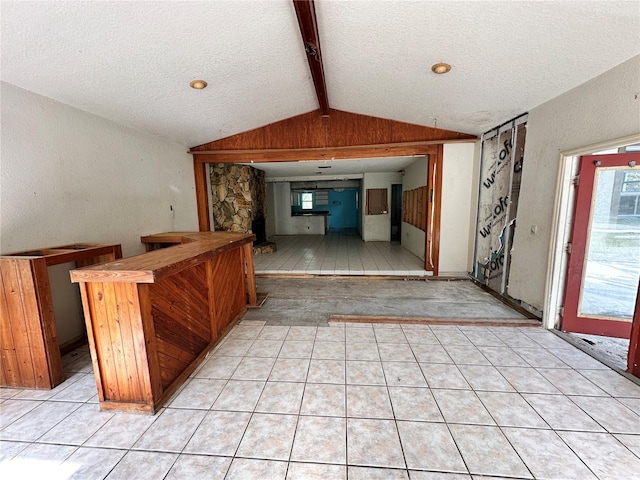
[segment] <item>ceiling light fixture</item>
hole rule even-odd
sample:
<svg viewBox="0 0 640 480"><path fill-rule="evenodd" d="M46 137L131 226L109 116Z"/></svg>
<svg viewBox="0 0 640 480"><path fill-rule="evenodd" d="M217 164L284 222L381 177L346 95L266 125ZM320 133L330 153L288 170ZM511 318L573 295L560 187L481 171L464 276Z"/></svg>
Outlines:
<svg viewBox="0 0 640 480"><path fill-rule="evenodd" d="M449 64L440 62L435 64L431 66L432 71L437 74L444 74L450 71L452 67Z"/></svg>
<svg viewBox="0 0 640 480"><path fill-rule="evenodd" d="M203 80L194 80L190 82L190 84L191 88L199 90L201 90L207 87L207 82Z"/></svg>

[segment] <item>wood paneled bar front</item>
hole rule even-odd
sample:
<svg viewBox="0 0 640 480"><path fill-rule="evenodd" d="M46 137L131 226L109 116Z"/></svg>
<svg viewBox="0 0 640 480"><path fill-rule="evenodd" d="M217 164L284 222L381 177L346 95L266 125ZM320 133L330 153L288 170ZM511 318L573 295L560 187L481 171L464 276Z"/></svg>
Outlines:
<svg viewBox="0 0 640 480"><path fill-rule="evenodd" d="M116 244L72 244L4 255L0 257L0 386L5 387L51 389L63 382L64 377L53 306L48 267L73 262L79 267L121 258L121 246Z"/></svg>
<svg viewBox="0 0 640 480"><path fill-rule="evenodd" d="M208 232L168 232L149 235L141 237L141 241L145 246L147 251L151 251L175 245L200 241L205 241L212 238L224 239L225 238L233 239L237 237L237 233L225 232ZM245 255L246 273L246 283L248 298L248 307L254 307L259 306L258 298L256 290L252 243L245 243L243 253Z"/></svg>
<svg viewBox="0 0 640 480"><path fill-rule="evenodd" d="M253 261L245 252L252 249L253 234L221 232L208 232L191 241L120 260L71 271L71 279L80 286L91 353L101 409L155 413L193 371L212 348L246 312L246 276L249 271L253 279ZM161 234L180 238L180 233Z"/></svg>

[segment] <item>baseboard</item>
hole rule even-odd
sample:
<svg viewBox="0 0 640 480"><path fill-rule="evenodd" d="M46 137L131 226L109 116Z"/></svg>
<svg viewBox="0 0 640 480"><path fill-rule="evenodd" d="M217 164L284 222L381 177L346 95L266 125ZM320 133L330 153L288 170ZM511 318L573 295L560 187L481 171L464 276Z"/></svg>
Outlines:
<svg viewBox="0 0 640 480"><path fill-rule="evenodd" d="M80 347L88 343L88 340L86 334L81 336L80 336L73 339L64 343L59 346L61 357Z"/></svg>
<svg viewBox="0 0 640 480"><path fill-rule="evenodd" d="M472 282L497 299L522 315L526 318L541 321L542 315L535 313L528 309L524 307L516 301L493 290L487 286L481 283L477 280L475 278L471 277Z"/></svg>

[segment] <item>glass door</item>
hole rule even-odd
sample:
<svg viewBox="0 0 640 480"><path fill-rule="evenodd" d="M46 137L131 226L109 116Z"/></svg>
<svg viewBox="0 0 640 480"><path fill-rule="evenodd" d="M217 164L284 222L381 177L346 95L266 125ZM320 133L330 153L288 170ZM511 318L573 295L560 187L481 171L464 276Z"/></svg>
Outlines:
<svg viewBox="0 0 640 480"><path fill-rule="evenodd" d="M569 260L562 325L564 331L625 338L630 338L640 275L640 153L582 156L576 201L576 207L571 242L567 247Z"/></svg>

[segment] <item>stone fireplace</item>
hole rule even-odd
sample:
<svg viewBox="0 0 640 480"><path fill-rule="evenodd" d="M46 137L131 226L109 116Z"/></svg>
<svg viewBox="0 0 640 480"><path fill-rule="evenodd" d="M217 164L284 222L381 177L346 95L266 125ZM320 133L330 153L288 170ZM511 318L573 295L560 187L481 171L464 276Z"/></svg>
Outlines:
<svg viewBox="0 0 640 480"><path fill-rule="evenodd" d="M253 246L266 243L266 197L265 172L246 165L219 163L210 165L210 175L214 231L227 231L256 234L257 239Z"/></svg>

